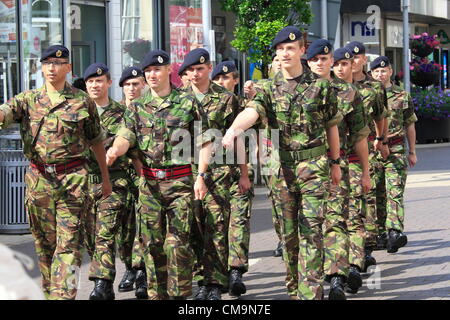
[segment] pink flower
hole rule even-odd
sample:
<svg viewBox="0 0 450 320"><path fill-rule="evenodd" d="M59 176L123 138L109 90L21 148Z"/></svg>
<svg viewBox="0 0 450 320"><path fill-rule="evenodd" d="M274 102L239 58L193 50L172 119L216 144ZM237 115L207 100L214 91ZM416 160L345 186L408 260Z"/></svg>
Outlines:
<svg viewBox="0 0 450 320"><path fill-rule="evenodd" d="M410 66L410 69L411 71L414 70L414 66Z"/></svg>
<svg viewBox="0 0 450 320"><path fill-rule="evenodd" d="M426 33L426 32L422 34L422 36L427 37L429 36L428 33Z"/></svg>
<svg viewBox="0 0 450 320"><path fill-rule="evenodd" d="M421 38L421 36L419 35L414 35L414 37L413 38L417 40Z"/></svg>

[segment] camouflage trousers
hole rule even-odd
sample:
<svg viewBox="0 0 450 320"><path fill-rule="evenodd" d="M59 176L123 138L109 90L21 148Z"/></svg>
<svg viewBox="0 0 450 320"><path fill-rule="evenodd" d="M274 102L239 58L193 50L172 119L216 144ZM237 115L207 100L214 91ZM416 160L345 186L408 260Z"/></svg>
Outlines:
<svg viewBox="0 0 450 320"><path fill-rule="evenodd" d="M112 187L112 192L110 196L106 198L102 198L102 184L94 181L90 185L91 192L94 200L94 204L91 210L91 218L95 218L95 226L94 237L95 245L89 272L89 280L101 279L114 281L116 272L115 268L116 254L116 245L118 245L116 239L119 235L119 231L122 227L128 211L129 211L129 191L130 181L125 178L118 178L111 181ZM130 246L127 250L131 256L131 246ZM91 177L96 177L92 174Z"/></svg>
<svg viewBox="0 0 450 320"><path fill-rule="evenodd" d="M189 241L193 216L192 206L194 197L192 175L169 180L151 180L141 176L139 191L139 199L137 207L137 222L142 243L142 251L147 275L149 299L165 299L169 296L180 296L187 297L192 294L192 262L193 252Z"/></svg>
<svg viewBox="0 0 450 320"><path fill-rule="evenodd" d="M31 168L25 175L26 188L25 205L28 213L31 231L34 238L36 251L39 261L38 263L42 278L42 288L46 299L75 299L77 291L77 284L81 263L81 251L83 238L82 233L82 221L88 208L88 189L87 171L85 167L73 169L62 174L42 174L37 169Z"/></svg>
<svg viewBox="0 0 450 320"><path fill-rule="evenodd" d="M374 234L376 227L375 194L376 196L375 172L375 168L373 159L369 157L370 174L372 187L368 194L364 195L361 184L362 173L362 169L359 162L349 164L349 195L348 214L347 227L350 241L349 256L349 263L363 269L364 265L365 248L373 245L373 240L369 241L369 239L374 239Z"/></svg>
<svg viewBox="0 0 450 320"><path fill-rule="evenodd" d="M347 277L349 270L349 249L350 243L349 234L347 229L349 190L349 177L348 160L342 159L341 166L342 178L340 184L336 186L329 184L330 192L327 200L327 204L325 216L325 221L323 226L324 258L324 270L327 280L336 275Z"/></svg>
<svg viewBox="0 0 450 320"><path fill-rule="evenodd" d="M195 218L196 224L195 232L191 240L196 247L196 253L198 265L196 270L194 270L196 280L202 285L220 285L224 287L228 287L228 254L229 250L228 241L228 233L230 217L230 199L231 177L233 169L227 166L223 166L209 170L210 177L205 180L208 191L204 199L200 210L196 210Z"/></svg>
<svg viewBox="0 0 450 320"><path fill-rule="evenodd" d="M323 293L323 262L324 258L323 235L322 229L324 220L326 200L328 196L327 186L330 178L330 174L327 155L323 155L290 165L282 164L278 176L281 182L278 187L280 193L282 217L282 234L285 247L283 255L287 270L286 283L288 294L292 296L297 296L302 300L322 299Z"/></svg>
<svg viewBox="0 0 450 320"><path fill-rule="evenodd" d="M377 189L376 191L377 203L377 219L378 235L391 229L399 230L401 233L404 229L404 205L403 200L407 177L407 158L405 154L404 146L396 146L397 148L392 152L386 160L379 158Z"/></svg>
<svg viewBox="0 0 450 320"><path fill-rule="evenodd" d="M228 234L228 243L229 247L228 264L229 270L233 268L239 269L243 272L248 272L248 263L250 239L250 220L252 201L254 194L253 186L244 194L240 194L239 189L240 169L238 168L232 178L232 184L230 190L230 205L231 209L230 216ZM252 169L249 165L249 178L252 183L254 175Z"/></svg>
<svg viewBox="0 0 450 320"><path fill-rule="evenodd" d="M282 242L282 235L281 228L282 219L281 206L281 201L279 195L279 188L280 182L278 178L278 174L267 174L263 175L263 178L267 188L268 188L268 197L272 203L272 210L271 208L272 216L272 222L277 236L280 242Z"/></svg>

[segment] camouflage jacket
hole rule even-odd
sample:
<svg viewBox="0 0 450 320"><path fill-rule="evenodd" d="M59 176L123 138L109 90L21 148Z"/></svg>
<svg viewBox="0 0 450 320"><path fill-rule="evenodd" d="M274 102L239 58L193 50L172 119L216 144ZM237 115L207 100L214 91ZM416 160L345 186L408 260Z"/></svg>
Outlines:
<svg viewBox="0 0 450 320"><path fill-rule="evenodd" d="M332 89L328 80L321 79L311 72L305 71L301 77L300 83L292 90L282 73L278 72L272 80L264 81L260 84L256 95L253 100L248 103L246 107L255 109L259 115L259 121L264 127L280 130L279 149L285 151L298 151L326 145L326 128L336 125L342 120L342 114L337 110L338 106L337 99Z"/></svg>
<svg viewBox="0 0 450 320"><path fill-rule="evenodd" d="M411 97L408 93L399 87L393 84L391 87L386 89L389 109L389 118L388 138L401 138L405 136L405 128L418 120L414 112L414 108Z"/></svg>
<svg viewBox="0 0 450 320"><path fill-rule="evenodd" d="M221 139L217 139L215 131L219 131L223 138L226 132L226 131L231 125L237 115L239 108L239 102L235 94L211 81L208 91L202 101L198 102L200 110L206 122L205 127L212 130L207 130L203 136L203 142L210 141L214 143L213 152L213 156L221 154L223 155L223 159L220 157L213 159L213 162L208 166L211 168L222 166L227 163L225 158L226 154L226 149L222 148ZM191 85L186 89L186 93L196 96Z"/></svg>
<svg viewBox="0 0 450 320"><path fill-rule="evenodd" d="M368 126L367 119L362 98L357 89L354 85L346 82L336 77L333 77L331 83L332 88L336 91L336 95L338 102L338 109L343 116L343 120L339 125L339 130L341 150L343 150L347 153L352 152L350 149L355 143L365 138L369 135L370 130Z"/></svg>
<svg viewBox="0 0 450 320"><path fill-rule="evenodd" d="M23 151L26 157L32 160L48 164L63 163L73 159L84 158L89 145L95 144L104 140L105 134L100 124L100 119L95 104L86 93L67 84L56 100L52 103L45 87L38 89L23 92L17 95L4 105L0 106L0 110L4 112L6 118L1 126L6 128L11 123L16 122L20 124L20 130L23 142Z"/></svg>
<svg viewBox="0 0 450 320"><path fill-rule="evenodd" d="M142 162L145 166L158 168L162 168L175 165L191 164L192 162L192 148L196 134L194 127L194 121L200 121L202 118L197 104L193 96L181 92L176 89L172 89L172 92L162 102L152 96L150 92L132 102L126 110L122 123L117 135L127 139L130 143L130 148L134 148L138 152L133 152ZM191 154L183 154L179 157L179 152L184 145ZM176 160L171 156L177 155Z"/></svg>
<svg viewBox="0 0 450 320"><path fill-rule="evenodd" d="M380 81L376 81L367 74L365 74L365 78L360 81L355 81L354 84L358 89L363 98L365 110L368 117L368 123L371 133L369 134L376 136L375 125L372 121L379 121L387 117L388 108L387 101L386 91Z"/></svg>
<svg viewBox="0 0 450 320"><path fill-rule="evenodd" d="M106 133L106 140L103 142L106 150L107 150L113 145L114 138L118 131L125 111L125 106L109 98L109 104L103 108L97 107L97 110L100 117L102 127L103 127ZM109 172L120 171L126 171L130 165L129 159L125 156L121 156L109 169ZM101 172L94 154L90 149L89 154L90 165L89 168L89 173L99 175L101 174Z"/></svg>

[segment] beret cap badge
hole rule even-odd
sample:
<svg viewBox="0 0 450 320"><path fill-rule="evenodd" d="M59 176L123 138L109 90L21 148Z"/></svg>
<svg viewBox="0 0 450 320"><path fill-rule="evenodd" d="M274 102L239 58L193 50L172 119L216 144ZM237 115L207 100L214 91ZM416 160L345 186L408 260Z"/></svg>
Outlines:
<svg viewBox="0 0 450 320"><path fill-rule="evenodd" d="M326 46L324 47L324 51L327 55L329 53L329 49L328 46Z"/></svg>
<svg viewBox="0 0 450 320"><path fill-rule="evenodd" d="M386 63L383 61L381 61L380 65L382 66L380 67L385 67Z"/></svg>
<svg viewBox="0 0 450 320"><path fill-rule="evenodd" d="M157 59L159 63L163 63L164 61L162 57L160 56L159 55Z"/></svg>
<svg viewBox="0 0 450 320"><path fill-rule="evenodd" d="M133 70L132 73L133 76L137 76L137 71L135 70Z"/></svg>
<svg viewBox="0 0 450 320"><path fill-rule="evenodd" d="M350 59L350 55L347 51L345 54L345 58L348 59Z"/></svg>
<svg viewBox="0 0 450 320"><path fill-rule="evenodd" d="M58 50L55 55L57 56L55 57L59 57L58 58L62 56L62 51L60 50Z"/></svg>
<svg viewBox="0 0 450 320"><path fill-rule="evenodd" d="M224 73L227 73L228 71L228 67L227 66L223 66L223 69L222 69Z"/></svg>
<svg viewBox="0 0 450 320"><path fill-rule="evenodd" d="M294 33L290 33L289 35L289 39L293 41L297 38L296 37Z"/></svg>
<svg viewBox="0 0 450 320"><path fill-rule="evenodd" d="M98 74L96 75L101 75L102 73L102 69L101 68L97 68L96 73Z"/></svg>
<svg viewBox="0 0 450 320"><path fill-rule="evenodd" d="M199 60L201 62L199 63L204 63L206 59L205 58L204 56L201 56Z"/></svg>
<svg viewBox="0 0 450 320"><path fill-rule="evenodd" d="M356 46L355 45L354 51L355 53L359 53L360 49Z"/></svg>

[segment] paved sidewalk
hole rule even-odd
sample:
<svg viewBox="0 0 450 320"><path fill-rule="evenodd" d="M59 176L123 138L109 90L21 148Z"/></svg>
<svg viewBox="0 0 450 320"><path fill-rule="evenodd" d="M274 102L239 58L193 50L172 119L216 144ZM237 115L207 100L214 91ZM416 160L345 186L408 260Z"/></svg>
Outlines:
<svg viewBox="0 0 450 320"><path fill-rule="evenodd" d="M450 220L449 215L450 199L450 147L446 145L439 148L434 146L429 148L422 146L418 149L419 164L410 172L407 183L406 200L406 212L405 231L408 236L408 245L395 254L388 254L384 251L375 251L374 255L378 262L378 273L364 275L364 286L357 295L348 295L348 299L450 299ZM257 299L268 300L279 300L288 299L284 285L285 269L283 261L279 258L272 257L272 252L278 242L272 225L270 207L264 188L257 188L251 223L250 270L244 277L248 292L240 299L251 300ZM7 235L0 235L0 242L8 245L13 249L28 255L37 261L30 235L15 236ZM76 299L87 299L94 284L87 280L89 258L85 256L81 270L81 280L79 293ZM134 299L134 292L120 293L116 289L124 270L123 264L118 260L117 278L115 282L116 299ZM39 272L36 266L29 274L39 283ZM231 299L226 293L223 299Z"/></svg>

